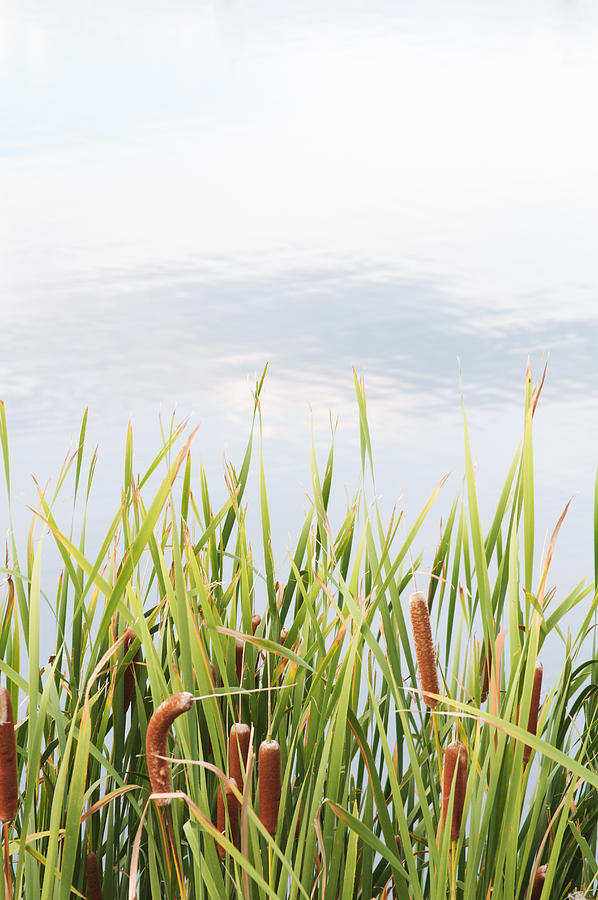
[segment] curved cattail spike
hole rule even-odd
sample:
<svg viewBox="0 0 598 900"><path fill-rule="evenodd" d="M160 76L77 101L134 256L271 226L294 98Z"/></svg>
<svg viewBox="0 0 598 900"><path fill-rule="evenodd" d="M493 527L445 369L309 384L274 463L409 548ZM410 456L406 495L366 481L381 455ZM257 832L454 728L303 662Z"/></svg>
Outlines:
<svg viewBox="0 0 598 900"><path fill-rule="evenodd" d="M168 761L164 758L167 754L167 737L170 726L176 717L190 709L194 701L193 695L188 692L180 692L169 697L160 704L151 717L148 725L146 737L146 758L152 793L170 793L172 789ZM155 803L160 806L168 805L171 801L166 798L156 798Z"/></svg>
<svg viewBox="0 0 598 900"><path fill-rule="evenodd" d="M528 732L535 735L537 731L538 716L539 712L541 687L542 683L543 667L541 662L537 661L535 667L531 698L530 709L527 728ZM531 755L531 746L526 744L523 753L523 761L526 765Z"/></svg>
<svg viewBox="0 0 598 900"><path fill-rule="evenodd" d="M536 869L532 883L530 896L530 900L539 900L543 889L547 870L547 864L543 864Z"/></svg>
<svg viewBox="0 0 598 900"><path fill-rule="evenodd" d="M436 655L433 643L428 606L423 593L418 590L411 595L409 604L420 683L424 703L430 707L434 707L440 702L429 694L440 694L436 661Z"/></svg>
<svg viewBox="0 0 598 900"><path fill-rule="evenodd" d="M218 830L221 834L225 834L226 828L225 801L228 812L228 817L230 825L230 837L235 847L239 846L239 822L238 818L239 810L239 805L236 797L232 789L233 786L238 789L239 785L234 778L227 778L224 787L221 783L218 788L217 801L217 826ZM224 858L226 854L225 850L219 843L218 848L219 855Z"/></svg>
<svg viewBox="0 0 598 900"><path fill-rule="evenodd" d="M254 614L251 621L252 633L254 636L261 623L261 616L258 614Z"/></svg>
<svg viewBox="0 0 598 900"><path fill-rule="evenodd" d="M260 745L258 757L259 816L262 823L269 833L273 836L275 835L278 821L278 814L281 792L281 753L279 743L274 740L265 740Z"/></svg>
<svg viewBox="0 0 598 900"><path fill-rule="evenodd" d="M135 691L136 669L140 656L140 650L139 648L126 668L123 677L123 695L124 713L128 710ZM128 627L125 632L125 638L123 647L125 656L136 638L136 634L132 628Z"/></svg>
<svg viewBox="0 0 598 900"><path fill-rule="evenodd" d="M444 764L442 780L442 815L443 827L446 822L452 786L454 782L454 795L451 824L451 841L458 840L461 825L467 780L467 750L461 742L455 741L447 746L444 756Z"/></svg>
<svg viewBox="0 0 598 900"><path fill-rule="evenodd" d="M229 738L229 770L230 776L234 778L241 791L244 782L244 773L246 772L249 750L251 730L247 724L241 723L235 723L231 726Z"/></svg>
<svg viewBox="0 0 598 900"><path fill-rule="evenodd" d="M9 692L6 688L0 688L0 823L5 824L15 819L18 811L18 799L19 795L17 769L15 731L12 704Z"/></svg>
<svg viewBox="0 0 598 900"><path fill-rule="evenodd" d="M86 858L86 868L88 893L87 894L88 900L103 900L102 889L98 861L95 853L89 852Z"/></svg>

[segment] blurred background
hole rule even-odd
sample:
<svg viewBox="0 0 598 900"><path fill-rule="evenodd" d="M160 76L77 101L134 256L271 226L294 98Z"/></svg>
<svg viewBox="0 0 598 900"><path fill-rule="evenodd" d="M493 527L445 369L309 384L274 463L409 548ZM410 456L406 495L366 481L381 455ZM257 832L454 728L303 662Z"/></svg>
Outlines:
<svg viewBox="0 0 598 900"><path fill-rule="evenodd" d="M82 414L89 406L88 443L100 450L87 539L91 556L119 504L127 421L132 420L138 471L150 462L160 446L159 415L200 425L193 455L202 459L215 497L224 500L223 459L239 464L251 424L253 383L268 362L262 401L265 462L277 573L284 576L310 490L309 457L312 424L322 466L337 418L334 492L339 513L360 486L359 432L352 368L365 378L378 496L387 513L397 504L410 525L441 476L452 470L419 544L431 565L440 519L463 488L462 390L468 418L483 513L487 526L522 433L525 365L529 355L536 383L548 361L546 382L534 422L538 547L548 538L569 498L574 498L558 542L551 582L559 599L584 576L593 578L593 492L598 453L598 120L596 113L598 6L581 0L425 3L341 0L215 0L211 2L43 2L0 0L0 391L9 424L14 523L23 547L36 495L31 475L54 486L63 458L76 448ZM256 482L247 496L259 541ZM8 529L5 490L1 490L0 519Z"/></svg>

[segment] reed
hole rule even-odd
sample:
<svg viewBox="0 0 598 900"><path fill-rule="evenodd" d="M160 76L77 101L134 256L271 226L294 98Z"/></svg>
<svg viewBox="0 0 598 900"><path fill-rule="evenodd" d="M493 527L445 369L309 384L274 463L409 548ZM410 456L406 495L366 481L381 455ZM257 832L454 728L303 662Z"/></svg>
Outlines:
<svg viewBox="0 0 598 900"><path fill-rule="evenodd" d="M433 642L428 606L423 593L417 590L410 597L409 605L419 677L423 700L428 707L436 707L439 700L431 695L440 693L436 660L436 654Z"/></svg>
<svg viewBox="0 0 598 900"><path fill-rule="evenodd" d="M172 695L162 702L154 712L149 721L146 734L146 761L153 794L172 793L172 788L169 765L167 759L167 738L170 727L175 719L183 713L191 709L194 701L193 695L188 692L181 692ZM170 799L165 797L154 797L157 806L165 806L170 803Z"/></svg>
<svg viewBox="0 0 598 900"><path fill-rule="evenodd" d="M258 757L259 817L266 830L273 836L276 834L281 793L281 752L279 742L267 739L260 744Z"/></svg>

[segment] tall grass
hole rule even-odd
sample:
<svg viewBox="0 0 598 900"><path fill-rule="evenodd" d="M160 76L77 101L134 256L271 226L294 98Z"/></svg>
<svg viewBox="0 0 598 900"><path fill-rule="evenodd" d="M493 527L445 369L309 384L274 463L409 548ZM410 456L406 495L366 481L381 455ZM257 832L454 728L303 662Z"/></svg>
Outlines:
<svg viewBox="0 0 598 900"><path fill-rule="evenodd" d="M263 556L255 560L246 526L246 490L259 421L261 381L256 385L253 424L241 466L227 468L228 500L214 509L204 470L192 463L192 439L174 428L145 474L134 475L132 432L127 437L122 498L100 548L86 546L84 513L78 533L56 517L56 498L69 491L84 510L92 488L96 454L86 455L84 417L78 449L61 474L53 498L41 491L23 560L12 537L0 616L1 672L15 711L19 797L16 817L5 825L4 896L65 900L72 897L135 898L383 898L512 900L560 898L577 889L592 897L597 889L598 686L593 634L597 605L596 585L580 582L566 597L553 596L547 585L559 526L540 566L534 558L533 415L539 397L527 372L523 439L507 474L490 527L482 524L465 415L465 492L450 507L423 592L438 666L437 689L419 679L408 597L422 587L420 533L442 485L436 486L415 522L384 521L375 501L363 494L334 527L329 511L333 480L334 447L322 473L312 452L312 501L286 570L275 574L265 472L258 455ZM42 614L43 548L51 539L63 563L56 594L55 650L49 663L39 657ZM152 760L146 757L149 719L165 700L184 691L194 695L183 715L170 716L167 731L150 726ZM355 377L364 479L374 471L363 384ZM280 801L277 769L268 772L260 801L258 751L280 747ZM561 650L544 669L541 703L536 712L537 665L548 639ZM0 435L10 504L8 426L0 407ZM250 728L247 748L228 744L243 724ZM572 610L583 623L574 636L566 628ZM162 483L148 495L149 481L162 468ZM454 774L442 771L447 747Z"/></svg>

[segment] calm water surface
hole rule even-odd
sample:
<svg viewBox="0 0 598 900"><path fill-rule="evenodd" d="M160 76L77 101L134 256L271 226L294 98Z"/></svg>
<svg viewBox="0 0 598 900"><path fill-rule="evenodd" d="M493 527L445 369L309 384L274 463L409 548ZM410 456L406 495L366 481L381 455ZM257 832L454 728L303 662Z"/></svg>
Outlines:
<svg viewBox="0 0 598 900"><path fill-rule="evenodd" d="M90 442L101 444L89 543L101 535L118 503L126 425L133 418L139 469L152 458L159 438L158 414L176 413L201 426L196 446L223 498L222 453L238 461L248 433L253 378L269 363L263 402L265 449L277 559L281 569L296 533L309 484L310 409L321 451L329 440L329 416L339 417L337 485L340 502L359 485L359 448L351 366L365 376L379 492L388 510L398 502L411 522L443 473L453 470L425 545L430 563L439 517L460 490L463 467L460 386L469 416L483 510L488 518L520 436L524 374L528 354L537 380L548 358L548 377L535 421L537 523L540 546L571 496L575 498L560 538L553 576L560 596L592 570L592 494L598 455L598 122L594 105L598 76L598 7L591 2L466 3L254 2L52 3L0 0L0 391L9 419L17 527L25 528L35 496L29 474L53 480L88 405Z"/></svg>

